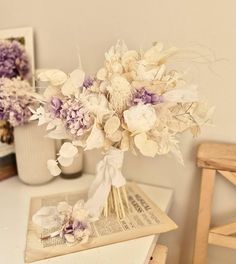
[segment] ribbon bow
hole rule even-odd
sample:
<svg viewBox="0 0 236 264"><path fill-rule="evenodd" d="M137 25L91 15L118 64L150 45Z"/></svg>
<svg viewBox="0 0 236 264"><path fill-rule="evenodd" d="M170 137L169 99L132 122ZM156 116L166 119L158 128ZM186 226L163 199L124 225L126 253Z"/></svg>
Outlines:
<svg viewBox="0 0 236 264"><path fill-rule="evenodd" d="M124 152L115 148L113 148L107 152L102 160L98 163L97 168L97 172L96 177L91 186L88 193L88 199L85 205L88 210L93 217L99 217L103 209L108 198L109 193L111 190L111 186L118 188L126 184L126 181L124 177L121 172L121 170L123 163L124 156Z"/></svg>

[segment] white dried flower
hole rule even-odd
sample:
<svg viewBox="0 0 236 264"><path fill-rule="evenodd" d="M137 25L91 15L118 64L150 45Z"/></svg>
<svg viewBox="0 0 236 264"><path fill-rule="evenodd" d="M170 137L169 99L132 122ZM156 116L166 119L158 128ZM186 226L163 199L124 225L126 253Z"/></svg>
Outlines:
<svg viewBox="0 0 236 264"><path fill-rule="evenodd" d="M157 120L157 118L155 110L152 105L146 104L147 105L139 104L138 105L130 107L128 110L124 111L123 115L129 131L133 133L139 133L146 132L150 130L154 127Z"/></svg>
<svg viewBox="0 0 236 264"><path fill-rule="evenodd" d="M46 70L39 73L37 77L40 81L49 82L53 86L57 86L62 85L66 81L68 77L67 74L60 70L54 69L49 69L51 70Z"/></svg>
<svg viewBox="0 0 236 264"><path fill-rule="evenodd" d="M107 88L108 91L110 96L110 102L114 110L118 113L122 113L127 107L128 103L130 100L132 95L132 91L133 89L129 82L123 77L118 75L115 75L111 80L110 84Z"/></svg>

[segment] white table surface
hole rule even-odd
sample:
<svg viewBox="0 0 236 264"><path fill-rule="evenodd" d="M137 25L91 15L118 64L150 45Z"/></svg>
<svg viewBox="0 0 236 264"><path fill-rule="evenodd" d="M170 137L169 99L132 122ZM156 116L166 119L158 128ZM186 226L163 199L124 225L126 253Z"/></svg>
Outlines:
<svg viewBox="0 0 236 264"><path fill-rule="evenodd" d="M11 178L0 183L0 264L24 264L24 252L25 248L27 227L30 199L31 197L70 191L77 191L87 189L94 177L91 175L83 175L81 178L73 180L65 180L58 178L48 184L40 186L29 186L25 185L19 181L18 177ZM159 235L154 235L101 247L40 261L34 262L36 264L143 264L148 262ZM165 188L156 187L145 185L140 185L145 193L164 211L168 213L171 203L173 194L173 190Z"/></svg>

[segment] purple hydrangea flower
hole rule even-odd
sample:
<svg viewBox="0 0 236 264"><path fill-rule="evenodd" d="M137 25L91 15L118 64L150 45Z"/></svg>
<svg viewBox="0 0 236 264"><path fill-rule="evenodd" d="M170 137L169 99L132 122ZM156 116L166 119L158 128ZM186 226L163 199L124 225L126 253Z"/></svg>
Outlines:
<svg viewBox="0 0 236 264"><path fill-rule="evenodd" d="M28 98L24 96L13 96L13 95L8 97L4 96L0 98L0 120L4 120L8 121L12 126L24 125L23 124L27 123L32 115L31 110L30 112L29 108L32 104L32 99Z"/></svg>
<svg viewBox="0 0 236 264"><path fill-rule="evenodd" d="M27 79L29 78L30 70L29 59L23 46L17 41L13 41L3 40L5 41L0 41L0 77L12 78L17 77L21 77L21 79Z"/></svg>
<svg viewBox="0 0 236 264"><path fill-rule="evenodd" d="M92 86L94 82L94 79L91 77L89 76L84 80L83 85L85 88L88 88Z"/></svg>
<svg viewBox="0 0 236 264"><path fill-rule="evenodd" d="M147 90L147 89L143 87L142 89L137 90L132 99L132 103L133 105L137 105L138 103L149 104L155 105L163 102L163 97L156 94Z"/></svg>
<svg viewBox="0 0 236 264"><path fill-rule="evenodd" d="M54 118L55 117L57 118L60 117L60 110L61 112L63 102L58 98L54 97L51 99L50 106L50 110Z"/></svg>
<svg viewBox="0 0 236 264"><path fill-rule="evenodd" d="M6 78L2 78L0 81L0 120L4 120L9 122L13 126L23 125L23 124L27 123L32 115L32 113L29 108L30 107L35 108L36 104L35 100L30 96L27 93L32 91L32 88L27 81L20 80L19 78L10 79Z"/></svg>
<svg viewBox="0 0 236 264"><path fill-rule="evenodd" d="M87 110L75 99L74 100L70 99L63 103L61 107L60 116L61 119L64 120L66 128L72 135L77 136L81 136L84 132L84 130L86 130L91 127L92 123L91 121L91 117Z"/></svg>

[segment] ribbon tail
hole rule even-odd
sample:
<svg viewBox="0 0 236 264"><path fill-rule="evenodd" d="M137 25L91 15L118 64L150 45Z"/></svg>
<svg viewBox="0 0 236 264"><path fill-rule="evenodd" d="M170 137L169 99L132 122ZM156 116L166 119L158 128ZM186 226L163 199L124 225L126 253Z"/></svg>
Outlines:
<svg viewBox="0 0 236 264"><path fill-rule="evenodd" d="M106 202L111 189L111 182L108 180L110 179L106 179L102 182L101 182L94 192L92 194L85 204L85 206L88 210L91 216L97 218L101 215L103 209Z"/></svg>

